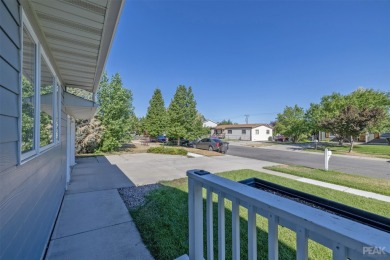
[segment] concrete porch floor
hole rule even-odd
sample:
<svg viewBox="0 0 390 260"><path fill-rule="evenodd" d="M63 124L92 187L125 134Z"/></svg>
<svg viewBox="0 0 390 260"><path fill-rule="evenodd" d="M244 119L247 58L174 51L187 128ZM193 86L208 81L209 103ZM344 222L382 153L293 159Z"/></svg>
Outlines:
<svg viewBox="0 0 390 260"><path fill-rule="evenodd" d="M90 157L77 160L77 164L72 171L72 180L66 193L64 198L54 231L52 235L46 257L48 259L153 259L149 252L143 243L136 227L126 207L118 193L117 188L135 186L118 167L109 163L104 157Z"/></svg>

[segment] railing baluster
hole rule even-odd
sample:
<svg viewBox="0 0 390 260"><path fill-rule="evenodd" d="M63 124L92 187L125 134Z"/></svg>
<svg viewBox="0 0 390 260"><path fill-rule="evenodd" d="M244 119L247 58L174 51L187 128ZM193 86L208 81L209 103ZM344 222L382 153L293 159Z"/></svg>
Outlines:
<svg viewBox="0 0 390 260"><path fill-rule="evenodd" d="M248 208L248 258L249 260L253 260L257 259L257 236L256 231L257 233L256 226L256 208L253 206L251 204Z"/></svg>
<svg viewBox="0 0 390 260"><path fill-rule="evenodd" d="M236 260L240 259L240 229L239 210L239 202L237 199L233 199L232 202L232 260Z"/></svg>
<svg viewBox="0 0 390 260"><path fill-rule="evenodd" d="M279 259L278 254L278 217L270 213L268 217L268 259L271 260Z"/></svg>
<svg viewBox="0 0 390 260"><path fill-rule="evenodd" d="M220 260L224 260L225 258L225 213L224 198L223 196L220 192L218 195L218 259Z"/></svg>
<svg viewBox="0 0 390 260"><path fill-rule="evenodd" d="M207 190L206 210L206 214L207 214L206 218L207 226L207 259L211 260L214 258L213 231L213 205L212 192L210 187L208 187Z"/></svg>
<svg viewBox="0 0 390 260"><path fill-rule="evenodd" d="M296 251L297 260L307 260L308 258L308 241L307 230L301 227L298 227L296 235L297 248Z"/></svg>
<svg viewBox="0 0 390 260"><path fill-rule="evenodd" d="M201 183L191 179L188 180L189 198L188 204L189 206L189 249L190 259L194 260L203 259L203 206L202 187Z"/></svg>

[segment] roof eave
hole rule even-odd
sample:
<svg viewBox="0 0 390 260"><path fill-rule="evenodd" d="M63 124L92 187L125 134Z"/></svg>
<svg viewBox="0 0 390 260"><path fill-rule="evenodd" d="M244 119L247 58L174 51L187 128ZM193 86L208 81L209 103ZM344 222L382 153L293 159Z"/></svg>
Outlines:
<svg viewBox="0 0 390 260"><path fill-rule="evenodd" d="M95 74L93 88L92 93L94 94L97 92L102 74L106 64L108 57L114 38L122 11L124 6L125 0L119 0L115 1L109 1L109 5L108 12L105 17L103 32L102 38L99 51L99 55L96 72Z"/></svg>

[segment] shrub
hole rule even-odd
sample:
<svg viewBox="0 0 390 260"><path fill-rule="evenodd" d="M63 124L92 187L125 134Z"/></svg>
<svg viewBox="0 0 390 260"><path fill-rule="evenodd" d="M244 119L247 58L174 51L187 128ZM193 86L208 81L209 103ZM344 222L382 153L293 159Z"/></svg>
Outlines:
<svg viewBox="0 0 390 260"><path fill-rule="evenodd" d="M183 156L187 155L187 151L181 148L176 148L158 147L152 147L147 150L148 153L166 154L175 155L183 155Z"/></svg>

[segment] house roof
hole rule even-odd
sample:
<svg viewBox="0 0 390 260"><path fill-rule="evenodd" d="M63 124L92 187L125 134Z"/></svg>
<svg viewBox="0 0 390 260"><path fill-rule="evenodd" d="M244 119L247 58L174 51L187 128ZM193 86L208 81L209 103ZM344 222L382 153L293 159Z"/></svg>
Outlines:
<svg viewBox="0 0 390 260"><path fill-rule="evenodd" d="M256 128L260 126L264 126L272 129L272 127L266 124L235 124L231 125L219 125L214 128L215 129L231 129L248 128Z"/></svg>
<svg viewBox="0 0 390 260"><path fill-rule="evenodd" d="M25 9L31 11L36 19L45 39L44 43L50 52L50 58L55 68L60 75L57 75L65 86L83 89L92 93L96 93L99 83L109 52L124 3L124 0L117 0L113 1L105 0L85 1L63 0L32 0L25 3L30 7Z"/></svg>

